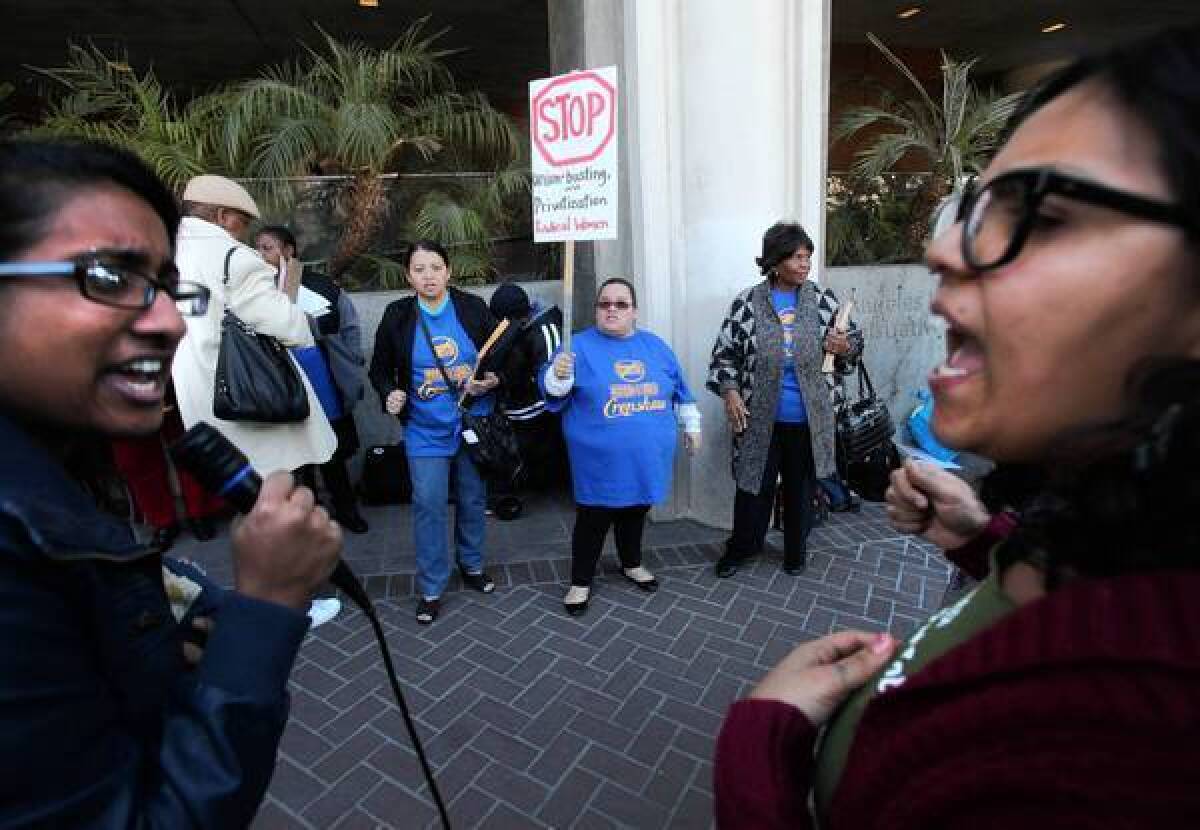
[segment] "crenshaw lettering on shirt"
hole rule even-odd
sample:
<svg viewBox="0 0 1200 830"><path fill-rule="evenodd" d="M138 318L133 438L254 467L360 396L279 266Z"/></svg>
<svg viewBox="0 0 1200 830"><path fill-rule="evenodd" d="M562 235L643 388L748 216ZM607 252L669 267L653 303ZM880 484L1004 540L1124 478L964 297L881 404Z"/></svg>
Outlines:
<svg viewBox="0 0 1200 830"><path fill-rule="evenodd" d="M609 398L604 405L603 410L605 418L628 417L644 412L664 411L669 403L661 397L659 384L654 382L640 383L634 382L609 385ZM638 361L620 361L614 368L617 374L625 380L639 381L645 374L644 366Z"/></svg>

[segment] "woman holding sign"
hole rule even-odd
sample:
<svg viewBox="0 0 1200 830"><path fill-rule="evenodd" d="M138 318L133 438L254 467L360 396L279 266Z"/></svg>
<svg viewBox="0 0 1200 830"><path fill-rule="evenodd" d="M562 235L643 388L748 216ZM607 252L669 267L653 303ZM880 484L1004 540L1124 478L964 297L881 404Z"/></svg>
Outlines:
<svg viewBox="0 0 1200 830"><path fill-rule="evenodd" d="M614 277L601 284L595 306L595 326L576 335L569 351L559 351L541 377L549 412L563 412L562 425L570 459L577 514L572 539L572 577L563 607L572 617L582 614L588 606L591 582L608 530L611 525L624 577L642 591L654 592L658 581L641 563L641 540L646 516L651 506L667 496L677 439L677 422L683 426L685 445L690 455L700 447L700 414L671 347L655 335L636 329L636 293L630 281Z"/></svg>
<svg viewBox="0 0 1200 830"><path fill-rule="evenodd" d="M413 492L413 518L419 598L416 615L417 623L429 625L436 619L449 577L447 546L449 488L453 481L455 502L455 536L458 562L464 584L483 593L491 593L496 585L483 568L486 487L463 443L458 401L461 391L474 396L473 411L486 414L493 404L490 394L500 382L495 373L473 376L479 352L497 323L482 299L449 286L451 271L446 250L435 241L415 241L403 258L408 280L416 294L389 304L377 331L369 376L387 412L405 422L405 445Z"/></svg>
<svg viewBox="0 0 1200 830"><path fill-rule="evenodd" d="M798 223L778 222L766 231L757 263L766 280L740 293L733 301L713 349L707 388L722 398L734 436L733 467L736 485L732 534L716 567L717 577L731 577L748 557L762 551L774 501L777 481L782 474L784 491L784 571L796 575L805 570L807 538L814 522L812 506L817 479L834 475L835 424L829 389L822 367L827 352L837 356L832 372L839 373L862 353L862 337L857 330L844 331L821 320L836 315L836 298L809 280L814 243Z"/></svg>

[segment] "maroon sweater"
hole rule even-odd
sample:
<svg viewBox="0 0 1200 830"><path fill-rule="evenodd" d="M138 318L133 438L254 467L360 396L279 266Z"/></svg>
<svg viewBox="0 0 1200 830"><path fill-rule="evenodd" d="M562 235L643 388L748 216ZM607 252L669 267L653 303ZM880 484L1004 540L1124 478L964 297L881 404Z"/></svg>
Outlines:
<svg viewBox="0 0 1200 830"><path fill-rule="evenodd" d="M1102 579L1080 579L1026 605L929 664L902 686L876 696L864 713L831 807L830 828L919 828L1200 827L1200 571L1167 571ZM816 730L798 710L780 702L743 700L731 707L718 740L714 777L719 828L811 828L808 804Z"/></svg>

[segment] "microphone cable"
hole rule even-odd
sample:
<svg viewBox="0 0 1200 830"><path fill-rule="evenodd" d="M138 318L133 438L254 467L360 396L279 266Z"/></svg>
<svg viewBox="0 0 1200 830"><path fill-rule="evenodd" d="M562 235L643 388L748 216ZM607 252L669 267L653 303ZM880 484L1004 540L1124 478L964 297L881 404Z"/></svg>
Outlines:
<svg viewBox="0 0 1200 830"><path fill-rule="evenodd" d="M242 514L250 512L258 498L262 480L243 453L222 434L208 423L199 422L169 448L172 457L179 467L189 472L209 491L226 499ZM396 703L403 717L411 742L438 811L443 829L450 830L451 826L445 804L438 788L395 672L385 635L371 599L356 576L344 561L340 559L329 581L357 605L370 622L380 649Z"/></svg>

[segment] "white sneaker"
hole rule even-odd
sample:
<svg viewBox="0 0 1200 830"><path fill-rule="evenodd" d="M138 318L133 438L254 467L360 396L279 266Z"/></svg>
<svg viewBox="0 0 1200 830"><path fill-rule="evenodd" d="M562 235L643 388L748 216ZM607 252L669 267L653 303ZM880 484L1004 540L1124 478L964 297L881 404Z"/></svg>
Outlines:
<svg viewBox="0 0 1200 830"><path fill-rule="evenodd" d="M313 600L307 613L311 621L311 628L315 628L335 618L341 609L341 602L336 598L319 598Z"/></svg>

